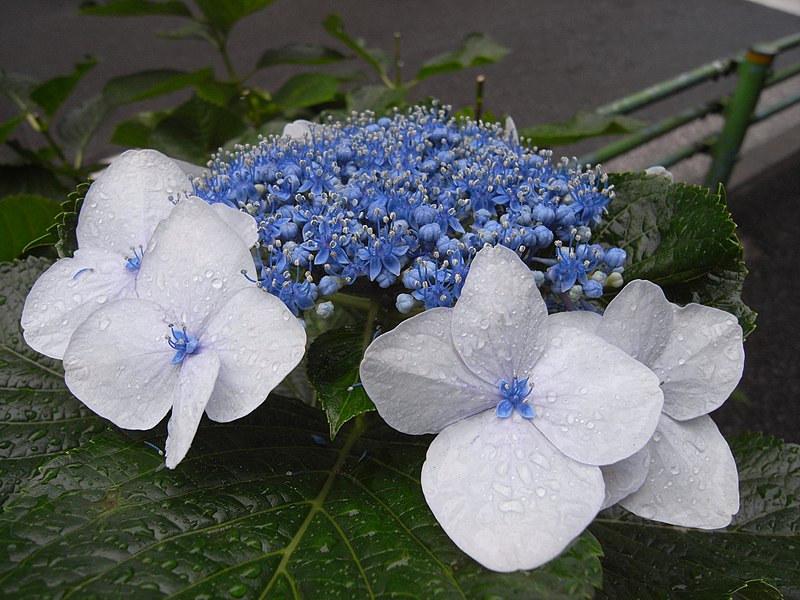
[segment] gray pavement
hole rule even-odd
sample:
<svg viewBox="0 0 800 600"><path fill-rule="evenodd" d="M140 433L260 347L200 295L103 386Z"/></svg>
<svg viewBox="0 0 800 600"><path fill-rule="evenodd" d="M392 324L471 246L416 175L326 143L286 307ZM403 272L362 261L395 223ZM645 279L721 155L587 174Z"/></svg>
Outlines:
<svg viewBox="0 0 800 600"><path fill-rule="evenodd" d="M757 42L773 40L800 30L800 17L741 0L676 0L667 2L652 0L564 0L557 2L510 0L491 2L468 0L278 0L273 6L236 26L231 51L235 63L247 72L264 49L290 42L331 43L319 23L328 13L339 12L349 33L366 39L369 45L391 49L393 31L401 32L406 78L426 59L454 48L467 31L485 31L513 51L500 63L428 80L414 90L417 98L431 95L457 107L471 103L475 74L486 74L486 107L495 113L512 115L520 127L567 119L576 111L590 109L710 61L730 55ZM742 387L749 404L731 402L718 413L724 433L753 428L800 441L797 401L798 311L790 296L796 288L788 258L795 254L789 233L798 226L797 202L800 198L800 136L785 132L798 124L783 115L753 148L734 177L729 200L745 244L752 274L746 285L746 298L760 314L759 327L747 342L747 369ZM222 73L212 51L201 43L166 41L155 36L153 31L173 28L181 22L170 18L115 19L77 16L78 0L0 0L0 68L46 78L68 72L85 54L96 54L102 61L80 86L78 97L90 97L108 78L146 69L167 68L191 70L211 63ZM705 84L690 92L636 114L642 119L654 119L730 89L732 81ZM286 69L258 72L252 83L274 90L290 74ZM119 152L119 148L102 142L90 147L90 159ZM601 139L582 147L564 149L569 155L605 141ZM780 59L783 63L800 61L798 50ZM136 106L136 110L158 108L158 101ZM8 117L7 107L0 103L0 118Z"/></svg>

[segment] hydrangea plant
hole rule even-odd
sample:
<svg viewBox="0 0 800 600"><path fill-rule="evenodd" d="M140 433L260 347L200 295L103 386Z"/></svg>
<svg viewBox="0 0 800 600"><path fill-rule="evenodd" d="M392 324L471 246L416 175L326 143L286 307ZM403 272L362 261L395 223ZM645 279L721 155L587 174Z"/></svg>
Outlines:
<svg viewBox="0 0 800 600"><path fill-rule="evenodd" d="M9 410L23 406L27 394L57 391L71 429L61 435L67 452L39 456L35 430L26 439L30 472L11 483L2 530L17 563L0 576L10 593L39 589L41 560L55 566L48 575L73 594L108 595L139 591L289 597L336 595L375 597L397 593L478 597L489 593L589 598L601 584L598 537L610 572L640 546L684 548L669 564L653 590L674 589L674 577L694 578L697 548L725 545L742 560L767 547L771 535L789 535L774 521L766 533L752 530L746 515L761 514L750 481L767 460L744 442L730 450L707 414L726 400L742 373L742 330L729 313L697 303L674 305L652 281L623 282L624 268L638 274L658 241L648 240L636 202L661 210L678 189L711 215L714 199L667 182L661 175L616 178L524 146L512 127L451 118L443 108L420 108L382 119L363 113L343 122L294 123L281 135L212 159L203 173L148 150L123 154L92 186L80 216L76 256L48 266L36 261L12 269L42 274L29 293L22 320L26 340L63 362L68 392L56 362L37 355L8 334L20 394ZM724 595L763 576L790 590L791 554L772 548L770 566L732 572L712 565L702 571ZM300 361L310 339L307 360L283 382L284 394L305 369L331 424L330 437L317 409L268 395ZM171 409L168 424L140 437L120 437L116 430L95 436L97 420L84 406L126 430L156 428ZM58 547L80 545L97 565L59 570ZM646 519L696 528L690 532L642 523L618 506ZM40 367L49 379L35 382L15 356ZM49 498L57 509L39 515L30 498ZM718 278L718 262L697 273L699 295L707 275ZM732 518L741 547L723 537ZM165 442L167 472L153 447ZM45 436L63 425L55 416ZM621 589L607 577L606 592ZM617 195L626 210L614 213ZM113 526L121 514L128 529Z"/></svg>

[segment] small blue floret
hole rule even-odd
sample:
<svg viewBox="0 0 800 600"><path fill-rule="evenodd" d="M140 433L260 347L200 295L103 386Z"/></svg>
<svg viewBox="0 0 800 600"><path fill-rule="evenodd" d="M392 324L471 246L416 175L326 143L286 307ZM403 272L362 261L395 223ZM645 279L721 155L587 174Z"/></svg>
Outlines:
<svg viewBox="0 0 800 600"><path fill-rule="evenodd" d="M534 418L536 415L534 408L527 402L527 398L530 394L532 390L528 383L528 378L518 379L515 375L510 382L503 380L500 382L498 387L502 397L496 408L497 417L504 418L510 417L515 408L523 418L530 419Z"/></svg>
<svg viewBox="0 0 800 600"><path fill-rule="evenodd" d="M198 341L195 336L187 332L185 326L180 330L176 331L173 325L170 326L172 337L167 339L170 346L177 351L171 362L173 364L180 364L188 354L194 353L198 346Z"/></svg>

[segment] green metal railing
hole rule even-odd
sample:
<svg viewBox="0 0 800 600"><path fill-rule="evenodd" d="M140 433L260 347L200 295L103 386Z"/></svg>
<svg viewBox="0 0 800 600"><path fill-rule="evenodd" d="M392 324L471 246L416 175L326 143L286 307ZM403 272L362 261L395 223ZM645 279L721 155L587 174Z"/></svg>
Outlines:
<svg viewBox="0 0 800 600"><path fill-rule="evenodd" d="M736 87L732 95L718 98L697 107L687 109L652 124L580 158L581 163L602 163L673 131L687 124L712 114L724 114L723 128L717 133L679 149L656 163L668 167L702 152L710 153L712 161L704 183L712 189L728 182L748 127L800 102L800 91L757 111L756 107L763 89L785 81L800 74L800 62L775 73L771 70L775 58L778 54L800 46L800 32L766 44L755 46L746 52L726 59L714 61L596 109L597 113L604 116L624 115L681 92L704 82L735 74L738 78Z"/></svg>

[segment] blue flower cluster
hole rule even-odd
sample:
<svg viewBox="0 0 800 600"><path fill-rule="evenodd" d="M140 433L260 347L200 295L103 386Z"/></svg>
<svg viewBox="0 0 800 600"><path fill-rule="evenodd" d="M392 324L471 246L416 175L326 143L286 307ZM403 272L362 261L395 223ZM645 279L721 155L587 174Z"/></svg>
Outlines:
<svg viewBox="0 0 800 600"><path fill-rule="evenodd" d="M446 110L419 107L391 118L376 119L370 114L358 114L345 121L309 126L303 135L273 137L212 160L204 177L194 181L194 193L210 203L224 203L248 211L259 222L260 250L257 260L259 284L283 300L296 315L313 307L319 298L331 295L363 278L399 293L395 305L404 314L418 307L452 306L460 294L473 255L486 244L501 244L514 250L527 263L547 300L570 308L602 295L604 285L620 286L625 252L590 243L591 227L598 225L614 193L599 169L583 169L564 160L554 161L549 151L531 150L519 144L514 131L506 131L500 126L449 117Z"/></svg>

